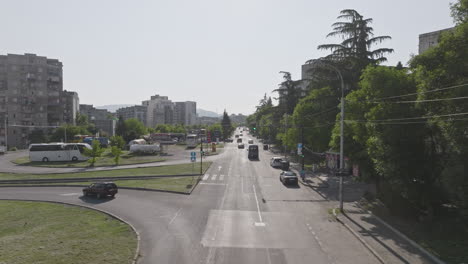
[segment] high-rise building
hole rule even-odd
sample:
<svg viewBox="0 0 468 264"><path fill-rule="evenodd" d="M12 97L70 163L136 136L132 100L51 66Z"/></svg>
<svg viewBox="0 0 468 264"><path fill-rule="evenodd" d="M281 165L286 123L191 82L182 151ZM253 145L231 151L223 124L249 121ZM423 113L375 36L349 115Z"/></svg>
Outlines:
<svg viewBox="0 0 468 264"><path fill-rule="evenodd" d="M66 91L66 90L62 92L62 102L64 106L64 111L63 113L64 117L64 122L68 124L76 125L76 116L79 111L79 98L77 93L72 91Z"/></svg>
<svg viewBox="0 0 468 264"><path fill-rule="evenodd" d="M75 118L72 114L73 110L73 100L78 100L78 96L75 92L71 98L69 92L63 93L63 84L62 63L58 60L32 54L16 55L18 54L9 54L5 55L0 55L0 122L3 129L0 130L0 144L5 144L5 137L6 129L8 132L8 147L26 148L29 144L28 136L33 129L48 129L45 127L57 126L67 123L73 123ZM8 130L4 125L6 119L8 123ZM70 99L71 106L67 103Z"/></svg>
<svg viewBox="0 0 468 264"><path fill-rule="evenodd" d="M439 42L440 37L443 32L448 32L453 30L455 28L448 28L446 29L440 30L426 33L422 34L419 35L419 54L420 54L432 47L437 45Z"/></svg>
<svg viewBox="0 0 468 264"><path fill-rule="evenodd" d="M188 125L192 125L196 124L196 119L197 115L196 110L196 102L191 101L188 101L184 102L177 102L175 103L174 116L174 123L177 124Z"/></svg>
<svg viewBox="0 0 468 264"><path fill-rule="evenodd" d="M93 105L81 104L79 106L79 111L81 115L86 115L89 122L94 124L96 128L99 132L103 132L110 136L114 136L115 134L116 121L113 115L108 110L104 109L96 109Z"/></svg>
<svg viewBox="0 0 468 264"><path fill-rule="evenodd" d="M151 96L150 100L146 100L142 102L142 105L147 107L146 126L150 127L154 127L158 124L172 124L173 122L172 114L174 110L174 105L171 100L169 100L167 96L163 96L155 95L156 96Z"/></svg>
<svg viewBox="0 0 468 264"><path fill-rule="evenodd" d="M125 120L132 118L135 118L141 122L146 126L147 118L147 108L149 107L142 105L134 105L136 106L132 106L121 108L119 108L116 112L116 114L117 118L121 116Z"/></svg>

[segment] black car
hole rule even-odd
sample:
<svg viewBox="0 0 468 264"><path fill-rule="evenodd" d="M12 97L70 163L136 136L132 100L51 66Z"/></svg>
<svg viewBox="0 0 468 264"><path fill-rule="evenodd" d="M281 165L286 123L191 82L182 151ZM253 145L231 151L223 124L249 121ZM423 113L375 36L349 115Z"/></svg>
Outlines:
<svg viewBox="0 0 468 264"><path fill-rule="evenodd" d="M280 181L284 184L286 184L291 183L297 185L298 183L298 179L297 174L291 171L282 171L280 174Z"/></svg>
<svg viewBox="0 0 468 264"><path fill-rule="evenodd" d="M86 196L91 195L95 195L99 199L108 196L114 197L117 192L118 192L118 188L116 184L112 182L96 182L98 183L94 183L87 187L83 189L83 195Z"/></svg>

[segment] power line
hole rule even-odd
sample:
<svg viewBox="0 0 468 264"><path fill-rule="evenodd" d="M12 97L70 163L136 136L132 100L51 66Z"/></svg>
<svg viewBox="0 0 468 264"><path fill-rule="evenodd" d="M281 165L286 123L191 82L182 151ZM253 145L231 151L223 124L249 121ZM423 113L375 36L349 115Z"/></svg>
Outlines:
<svg viewBox="0 0 468 264"><path fill-rule="evenodd" d="M371 120L344 120L347 122L389 122L394 121L411 120L424 119L440 117L460 116L464 115L468 115L468 112L464 112L466 113L456 113L443 115L439 115L425 116L419 117L401 118L389 119Z"/></svg>
<svg viewBox="0 0 468 264"><path fill-rule="evenodd" d="M375 104L386 103L402 104L409 103L418 103L433 102L442 101L457 100L468 99L468 96L464 96L466 97L461 97L445 98L437 99L421 100L403 101L385 102L380 102L370 101L370 103L377 103Z"/></svg>
<svg viewBox="0 0 468 264"><path fill-rule="evenodd" d="M368 123L382 125L395 125L414 124L421 124L429 122L426 120L424 121L415 121L397 122L377 122L367 121L369 122L361 121L351 121L353 122L347 121L350 123ZM460 119L450 119L442 120L445 122L465 121L468 121L468 118L462 118Z"/></svg>
<svg viewBox="0 0 468 264"><path fill-rule="evenodd" d="M468 87L468 83L466 83L464 84L457 85L441 88L432 90L424 91L413 93L406 94L402 95L385 97L373 99L368 101L376 101L390 99L398 98L416 95L429 93L447 90L453 89L466 86Z"/></svg>

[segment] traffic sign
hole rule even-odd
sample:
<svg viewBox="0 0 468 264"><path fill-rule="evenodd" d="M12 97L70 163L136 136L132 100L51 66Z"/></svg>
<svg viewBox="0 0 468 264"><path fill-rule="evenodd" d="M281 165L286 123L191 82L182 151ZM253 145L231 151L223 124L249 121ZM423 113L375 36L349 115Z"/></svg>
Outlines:
<svg viewBox="0 0 468 264"><path fill-rule="evenodd" d="M297 153L298 155L302 155L302 151L303 145L302 143L298 143L297 148Z"/></svg>
<svg viewBox="0 0 468 264"><path fill-rule="evenodd" d="M191 152L191 157L196 157L196 152Z"/></svg>
<svg viewBox="0 0 468 264"><path fill-rule="evenodd" d="M191 157L191 162L196 162L196 157L191 156L193 157Z"/></svg>

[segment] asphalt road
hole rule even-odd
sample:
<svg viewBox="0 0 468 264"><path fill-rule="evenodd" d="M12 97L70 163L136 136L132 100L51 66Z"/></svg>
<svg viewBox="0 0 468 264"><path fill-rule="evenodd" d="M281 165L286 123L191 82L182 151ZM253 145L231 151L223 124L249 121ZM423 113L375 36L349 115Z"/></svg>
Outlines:
<svg viewBox="0 0 468 264"><path fill-rule="evenodd" d="M0 188L0 198L19 199L37 199L82 204L102 209L113 213L132 223L141 235L141 257L138 263L256 263L260 264L287 263L376 263L377 261L357 239L338 223L330 218L327 211L332 205L326 198L311 190L300 186L285 186L279 180L279 170L271 168L269 164L270 152L260 150L260 161L248 161L246 149L237 149L237 144L231 143L226 145L224 153L213 158L214 162L191 196L153 192L121 190L115 199L101 200L81 197L81 188L55 187Z"/></svg>

